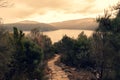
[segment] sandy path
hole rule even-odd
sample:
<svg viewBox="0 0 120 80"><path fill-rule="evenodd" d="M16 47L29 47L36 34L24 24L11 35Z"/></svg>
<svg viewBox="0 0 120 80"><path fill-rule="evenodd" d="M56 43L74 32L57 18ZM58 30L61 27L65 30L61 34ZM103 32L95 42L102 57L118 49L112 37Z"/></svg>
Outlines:
<svg viewBox="0 0 120 80"><path fill-rule="evenodd" d="M66 73L61 69L62 68L56 65L55 66L55 62L59 59L60 55L56 55L53 59L48 62L48 66L51 70L51 79L48 80L69 80Z"/></svg>

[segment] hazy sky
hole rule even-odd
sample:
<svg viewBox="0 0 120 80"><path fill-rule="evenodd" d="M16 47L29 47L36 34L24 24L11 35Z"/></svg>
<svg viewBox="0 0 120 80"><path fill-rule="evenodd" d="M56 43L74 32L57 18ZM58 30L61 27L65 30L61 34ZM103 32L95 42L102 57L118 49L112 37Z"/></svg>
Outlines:
<svg viewBox="0 0 120 80"><path fill-rule="evenodd" d="M87 18L92 17L97 18L95 17L103 13L105 9L112 5L114 5L120 0L9 0L9 3L13 3L14 5L10 7L4 8L0 8L0 17L2 17L5 23L6 22L15 22L23 20L32 20L36 21L49 23L52 22L56 22L60 21L76 19L85 18Z"/></svg>

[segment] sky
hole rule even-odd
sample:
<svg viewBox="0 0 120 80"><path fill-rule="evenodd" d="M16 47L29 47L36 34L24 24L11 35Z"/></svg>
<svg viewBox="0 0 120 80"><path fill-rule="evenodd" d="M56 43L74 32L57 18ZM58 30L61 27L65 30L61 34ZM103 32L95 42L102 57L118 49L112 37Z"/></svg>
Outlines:
<svg viewBox="0 0 120 80"><path fill-rule="evenodd" d="M8 1L8 5L11 4L13 5L6 7L0 7L0 17L3 19L4 23L11 23L25 20L29 20L41 22L47 23L58 22L67 20L71 20L85 18L95 18L99 15L102 15L104 13L104 9L106 9L111 6L116 4L120 0L6 0Z"/></svg>

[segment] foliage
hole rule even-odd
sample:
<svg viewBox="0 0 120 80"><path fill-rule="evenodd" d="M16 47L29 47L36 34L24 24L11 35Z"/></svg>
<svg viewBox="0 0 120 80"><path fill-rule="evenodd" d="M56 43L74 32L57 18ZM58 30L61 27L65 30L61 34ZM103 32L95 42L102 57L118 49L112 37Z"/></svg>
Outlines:
<svg viewBox="0 0 120 80"><path fill-rule="evenodd" d="M91 68L96 71L100 76L100 80L119 80L120 78L120 23L119 25L120 19L120 4L118 4L111 10L113 11L106 11L104 16L97 19L98 24L99 22L99 27L97 28L95 32L91 38L87 38L87 37L83 32L79 35L77 39L72 39L65 35L60 41L54 44L56 51L57 52L61 53L62 57L61 56L61 61L67 65L72 66L73 66L79 69L82 68ZM113 16L115 16L114 18L110 18ZM114 14L109 14L109 13L113 13ZM114 13L115 11L116 13L116 14Z"/></svg>
<svg viewBox="0 0 120 80"><path fill-rule="evenodd" d="M61 61L67 65L75 67L79 69L82 68L86 69L90 67L93 67L94 66L91 60L90 59L90 41L88 37L87 39L87 37L84 33L83 31L78 37L76 40L68 37L69 36L64 35L66 36L63 36L62 40L57 43L53 44L57 47L55 48L60 50L57 51L62 54L62 56Z"/></svg>
<svg viewBox="0 0 120 80"><path fill-rule="evenodd" d="M93 44L92 49L94 51L92 51L94 58L94 59L96 63L96 67L98 70L100 74L100 79L103 80L118 80L120 79L119 75L120 77L120 69L117 67L120 67L119 63L120 55L120 48L119 50L120 44L120 23L119 25L120 19L120 9L118 8L120 5L115 6L112 12L116 12L117 9L117 13L113 16L117 16L115 18L111 18L112 14L105 13L105 16L98 18L98 20L97 20L99 23L99 27L93 36L93 42L94 46Z"/></svg>
<svg viewBox="0 0 120 80"><path fill-rule="evenodd" d="M36 78L38 78L38 80L40 80L42 79L38 77L41 76L42 76L42 72L41 71L43 70L40 70L40 67L43 55L41 48L33 42L28 39L25 38L23 33L22 31L18 31L17 28L14 28L13 40L12 44L13 42L14 50L14 54L13 54L11 63L9 65L10 69L8 73L6 75L6 80L25 80L27 79L32 80ZM40 73L39 76L35 76L37 77L33 76L37 73Z"/></svg>
<svg viewBox="0 0 120 80"><path fill-rule="evenodd" d="M44 35L40 32L38 28L34 28L36 29L31 30L31 33L29 37L31 39L42 48L44 55L44 60L47 60L53 57L54 55L54 47L52 46L52 42L50 38L48 36Z"/></svg>
<svg viewBox="0 0 120 80"><path fill-rule="evenodd" d="M75 58L73 57L74 53L73 49L74 47L74 39L72 39L65 35L65 37L64 35L61 41L60 40L61 46L59 47L60 51L59 53L63 54L62 57L61 61L68 65L74 66L72 65L74 65L73 59ZM58 42L58 44L59 44L59 43Z"/></svg>
<svg viewBox="0 0 120 80"><path fill-rule="evenodd" d="M5 29L1 28L0 29L0 80L4 79L3 78L5 73L9 70L7 66L8 63L10 63L12 52L11 54L12 50L11 45L9 43L9 37L8 39L9 35L9 34Z"/></svg>
<svg viewBox="0 0 120 80"><path fill-rule="evenodd" d="M80 66L78 67L85 68L89 68L94 66L94 65L91 59L90 54L90 39L83 33L85 32L81 32L78 37L77 42L75 46L75 50L74 51L76 54L77 63L76 64Z"/></svg>

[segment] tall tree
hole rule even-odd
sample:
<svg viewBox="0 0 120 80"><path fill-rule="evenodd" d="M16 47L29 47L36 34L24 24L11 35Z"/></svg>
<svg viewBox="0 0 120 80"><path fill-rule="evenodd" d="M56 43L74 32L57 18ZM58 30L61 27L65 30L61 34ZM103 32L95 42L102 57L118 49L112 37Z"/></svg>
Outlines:
<svg viewBox="0 0 120 80"><path fill-rule="evenodd" d="M110 77L113 77L109 75L115 73L115 75L118 77L111 78L111 80L115 80L113 79L119 80L119 77L118 76L120 75L119 71L120 73L120 69L117 68L120 66L118 60L119 62L120 55L120 51L119 49L120 45L119 41L120 43L120 23L119 25L120 19L120 5L118 5L113 9L112 14L113 12L117 12L114 16L116 17L114 18L112 18L110 17L114 15L111 14L109 14L109 9L106 13L105 11L105 15L102 17L98 18L99 26L95 34L93 35L94 41L93 41L95 45L94 46L95 49L94 49L95 54L97 54L100 56L95 60L99 62L95 63L97 64L100 70L100 76L101 80L106 79L110 79ZM108 75L110 76L105 76Z"/></svg>
<svg viewBox="0 0 120 80"><path fill-rule="evenodd" d="M10 67L10 71L6 74L6 80L25 80L27 79L32 80L36 78L39 80L41 80L40 77L41 76L42 77L40 73L43 70L40 70L40 67L39 69L42 60L42 56L43 54L41 48L33 42L29 40L24 37L24 33L21 31L17 30L17 28L14 28L13 39L14 55L13 53L12 60L9 67ZM40 74L36 74L40 76L36 76L34 75L37 73L38 73L39 70L39 73Z"/></svg>
<svg viewBox="0 0 120 80"><path fill-rule="evenodd" d="M12 53L11 54L12 50L11 45L9 44L9 40L8 36L9 38L9 33L5 30L1 28L0 29L0 79L2 80L6 71L8 70L7 64L10 62Z"/></svg>

